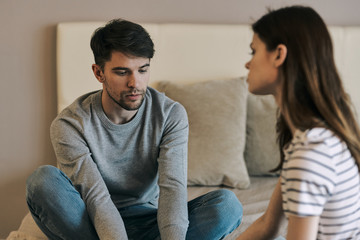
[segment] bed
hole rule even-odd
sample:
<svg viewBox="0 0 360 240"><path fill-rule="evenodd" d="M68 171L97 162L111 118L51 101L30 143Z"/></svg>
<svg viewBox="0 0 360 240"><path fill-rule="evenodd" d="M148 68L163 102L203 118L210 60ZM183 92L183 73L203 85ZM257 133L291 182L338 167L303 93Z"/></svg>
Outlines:
<svg viewBox="0 0 360 240"><path fill-rule="evenodd" d="M150 34L155 44L155 55L151 63L151 81L150 86L155 88L184 105L189 115L190 131L189 135L188 200L215 189L224 188L232 190L243 204L244 212L242 224L225 239L230 240L235 238L265 211L279 174L268 171L277 166L279 156L275 133L276 106L271 96L255 96L247 92L245 63L250 59L249 47L252 37L252 32L249 25L185 24L160 24L144 23L143 25ZM101 85L95 79L91 70L93 59L89 44L91 33L105 22L68 22L57 24L57 91L58 113L77 97L92 90L100 89ZM330 30L335 48L335 59L346 88L352 98L355 109L360 109L360 95L356 92L360 85L357 80L360 73L357 61L360 56L360 27L351 27L330 26ZM7 239L20 239L25 240L46 239L28 213L23 219L18 229L11 232ZM280 230L279 235L286 235L286 224Z"/></svg>

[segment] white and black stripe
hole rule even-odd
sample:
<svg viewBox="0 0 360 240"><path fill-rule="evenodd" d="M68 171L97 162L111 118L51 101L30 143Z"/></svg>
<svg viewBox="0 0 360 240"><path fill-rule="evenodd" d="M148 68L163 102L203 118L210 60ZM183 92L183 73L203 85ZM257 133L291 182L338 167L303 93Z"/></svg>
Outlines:
<svg viewBox="0 0 360 240"><path fill-rule="evenodd" d="M285 158L281 175L283 206L286 215L293 214L299 216L320 216L320 219L317 239L360 239L360 183L359 170L345 143L338 138L332 131L322 128L315 128L304 132L296 131L292 140L288 147L284 150Z"/></svg>

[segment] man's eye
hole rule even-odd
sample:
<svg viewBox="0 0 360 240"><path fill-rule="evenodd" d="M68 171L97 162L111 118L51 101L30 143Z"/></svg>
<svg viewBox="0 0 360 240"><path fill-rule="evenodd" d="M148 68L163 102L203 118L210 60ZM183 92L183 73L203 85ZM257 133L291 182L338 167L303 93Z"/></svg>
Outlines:
<svg viewBox="0 0 360 240"><path fill-rule="evenodd" d="M117 71L116 74L120 76L124 76L128 73L125 71Z"/></svg>
<svg viewBox="0 0 360 240"><path fill-rule="evenodd" d="M141 69L140 68L139 73L145 73L149 70L145 69Z"/></svg>
<svg viewBox="0 0 360 240"><path fill-rule="evenodd" d="M255 54L255 50L250 50L252 51L248 54L253 55Z"/></svg>

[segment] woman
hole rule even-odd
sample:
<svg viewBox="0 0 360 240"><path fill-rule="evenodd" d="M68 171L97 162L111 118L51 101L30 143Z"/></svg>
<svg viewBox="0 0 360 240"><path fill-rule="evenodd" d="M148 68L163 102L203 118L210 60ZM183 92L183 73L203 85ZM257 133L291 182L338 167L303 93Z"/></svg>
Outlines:
<svg viewBox="0 0 360 240"><path fill-rule="evenodd" d="M267 211L245 231L238 239L273 239L286 216L288 220L287 239L360 239L360 179L359 175L360 155L360 132L350 106L350 100L344 90L335 66L331 39L325 23L312 8L300 6L292 6L269 12L253 24L252 59L247 63L249 91L255 94L272 94L276 99L280 112L277 124L278 139L281 152L281 176L272 196Z"/></svg>

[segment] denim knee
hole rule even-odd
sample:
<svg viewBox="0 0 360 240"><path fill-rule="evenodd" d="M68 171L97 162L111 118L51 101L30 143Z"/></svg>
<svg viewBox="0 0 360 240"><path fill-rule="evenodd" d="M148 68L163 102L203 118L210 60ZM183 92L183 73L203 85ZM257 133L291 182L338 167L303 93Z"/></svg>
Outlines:
<svg viewBox="0 0 360 240"><path fill-rule="evenodd" d="M222 239L229 234L240 225L242 219L243 211L242 206L235 194L231 191L226 189L220 189L208 193L189 202L189 218L190 224L186 239Z"/></svg>
<svg viewBox="0 0 360 240"><path fill-rule="evenodd" d="M28 178L26 182L26 198L27 200L31 199L36 196L36 198L45 199L48 195L49 191L54 191L55 188L56 190L56 181L54 181L61 173L61 171L57 168L53 166L49 165L45 165L40 167L33 172Z"/></svg>
<svg viewBox="0 0 360 240"><path fill-rule="evenodd" d="M225 189L222 189L218 191L221 196L222 202L222 216L226 216L226 220L224 223L226 222L229 228L228 231L223 237L230 233L236 228L239 226L242 221L243 217L243 209L242 205L235 194L235 193L229 190Z"/></svg>
<svg viewBox="0 0 360 240"><path fill-rule="evenodd" d="M235 193L230 190L226 189L219 189L221 190L216 190L215 193L219 195L219 196L222 200L223 204L222 203L223 208L223 212L224 211L228 213L227 216L232 217L233 217L236 219L240 218L241 219L243 215L243 209L242 205L235 194Z"/></svg>

